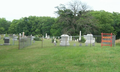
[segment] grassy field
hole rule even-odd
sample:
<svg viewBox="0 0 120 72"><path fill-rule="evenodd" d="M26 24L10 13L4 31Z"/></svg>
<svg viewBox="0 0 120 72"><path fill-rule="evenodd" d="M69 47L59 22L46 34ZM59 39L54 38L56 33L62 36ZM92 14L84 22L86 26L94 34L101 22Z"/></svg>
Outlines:
<svg viewBox="0 0 120 72"><path fill-rule="evenodd" d="M49 48L49 43L46 43L47 47L45 47L41 48L41 43L42 42L38 41L36 42L30 46L22 49L18 50L18 46L16 45L4 46L0 46L0 72L120 72L120 48L119 46L111 47L113 48L109 47L106 46L101 48L100 46L91 46L93 47L85 46L70 46L66 47L54 46L50 46Z"/></svg>

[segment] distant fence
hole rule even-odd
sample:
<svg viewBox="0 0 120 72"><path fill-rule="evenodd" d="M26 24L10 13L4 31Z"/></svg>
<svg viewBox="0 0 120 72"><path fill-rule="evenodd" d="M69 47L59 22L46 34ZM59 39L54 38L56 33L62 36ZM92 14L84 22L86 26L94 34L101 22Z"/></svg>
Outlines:
<svg viewBox="0 0 120 72"><path fill-rule="evenodd" d="M19 46L16 48L21 49L23 48L31 45L33 41L33 39L31 39L31 36L19 37L17 36L19 35L15 35L15 36L12 34L8 34L8 38L10 38L5 40L5 38L4 34L0 34L0 46L5 45L12 45ZM6 44L6 42L7 42L7 43Z"/></svg>
<svg viewBox="0 0 120 72"><path fill-rule="evenodd" d="M31 36L27 36L23 37L19 37L19 43L18 48L20 49L31 45L32 43Z"/></svg>
<svg viewBox="0 0 120 72"><path fill-rule="evenodd" d="M18 37L16 35L15 38L12 34L8 34L9 41L9 45L18 45ZM0 45L5 45L5 41L4 38L5 38L4 34L0 34ZM7 40L6 39L6 41L7 41Z"/></svg>

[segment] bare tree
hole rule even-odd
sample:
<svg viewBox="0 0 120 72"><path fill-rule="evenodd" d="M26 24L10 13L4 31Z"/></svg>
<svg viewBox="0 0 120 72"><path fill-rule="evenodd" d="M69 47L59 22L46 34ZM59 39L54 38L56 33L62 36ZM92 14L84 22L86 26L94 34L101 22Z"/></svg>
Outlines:
<svg viewBox="0 0 120 72"><path fill-rule="evenodd" d="M85 12L88 8L87 4L80 2L82 1L75 0L70 2L69 2L68 6L71 11L72 9L72 11L75 17L76 16L77 16L81 10L81 12Z"/></svg>

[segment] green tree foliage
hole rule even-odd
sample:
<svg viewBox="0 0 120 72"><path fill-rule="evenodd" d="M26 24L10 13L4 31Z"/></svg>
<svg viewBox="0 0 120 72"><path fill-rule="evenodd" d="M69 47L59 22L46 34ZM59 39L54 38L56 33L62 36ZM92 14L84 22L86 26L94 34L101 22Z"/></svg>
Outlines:
<svg viewBox="0 0 120 72"><path fill-rule="evenodd" d="M60 28L53 33L57 34L57 33L59 34L60 33L64 34L63 33L71 35L78 35L80 30L82 31L82 34L93 33L95 33L97 30L98 29L96 25L97 23L96 24L96 19L93 17L92 16L89 12L90 11L85 10L87 9L87 6L86 5L81 3L82 2L74 2L69 4L69 8L66 8L65 5L61 4L62 5L55 7L59 10L55 12L59 15L59 16L57 20L52 27L51 31L53 31L53 30L58 28L58 27Z"/></svg>
<svg viewBox="0 0 120 72"><path fill-rule="evenodd" d="M100 11L91 11L92 16L94 16L98 21L97 27L99 27L99 31L98 34L101 34L102 32L105 33L116 33L114 31L114 27L112 25L114 22L112 13L106 12L102 10Z"/></svg>
<svg viewBox="0 0 120 72"><path fill-rule="evenodd" d="M8 29L10 26L11 22L6 20L5 18L0 18L0 34L4 34L8 33Z"/></svg>
<svg viewBox="0 0 120 72"><path fill-rule="evenodd" d="M8 31L10 32L8 33L17 34L18 33L17 30L17 26L19 22L19 20L15 20L15 18L11 23Z"/></svg>
<svg viewBox="0 0 120 72"><path fill-rule="evenodd" d="M120 38L120 13L114 12L113 13L113 17L114 23L111 25L115 28L114 29L116 36L117 39Z"/></svg>
<svg viewBox="0 0 120 72"><path fill-rule="evenodd" d="M30 17L25 17L18 20L13 20L9 28L9 31L12 33L20 33L25 32L25 35L32 35L30 34L35 35L36 35L40 34L45 35L45 33L49 34L50 36L50 31L51 27L54 22L55 18L49 17L43 17L29 16Z"/></svg>

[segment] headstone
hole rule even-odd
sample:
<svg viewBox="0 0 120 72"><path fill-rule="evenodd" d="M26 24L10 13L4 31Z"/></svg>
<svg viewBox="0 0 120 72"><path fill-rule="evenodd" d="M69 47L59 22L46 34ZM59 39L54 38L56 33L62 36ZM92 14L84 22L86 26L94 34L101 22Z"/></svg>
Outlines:
<svg viewBox="0 0 120 72"><path fill-rule="evenodd" d="M47 39L50 39L50 36L48 34Z"/></svg>
<svg viewBox="0 0 120 72"><path fill-rule="evenodd" d="M95 46L95 43L93 43L92 46Z"/></svg>
<svg viewBox="0 0 120 72"><path fill-rule="evenodd" d="M82 46L82 44L81 42L79 46Z"/></svg>
<svg viewBox="0 0 120 72"><path fill-rule="evenodd" d="M31 40L33 41L35 37L36 36L32 36L31 34Z"/></svg>
<svg viewBox="0 0 120 72"><path fill-rule="evenodd" d="M95 43L95 37L94 39L92 34L86 34L88 35L84 35L85 41L86 39L85 43L89 44L92 43L90 44Z"/></svg>
<svg viewBox="0 0 120 72"><path fill-rule="evenodd" d="M23 31L22 36L23 38L25 33Z"/></svg>
<svg viewBox="0 0 120 72"><path fill-rule="evenodd" d="M13 39L15 42L17 40L18 36L14 36Z"/></svg>
<svg viewBox="0 0 120 72"><path fill-rule="evenodd" d="M61 39L60 46L69 46L70 44L69 43L69 39L68 41L69 36L67 34L63 34L62 36L61 34Z"/></svg>
<svg viewBox="0 0 120 72"><path fill-rule="evenodd" d="M81 39L81 32L80 30L79 39L80 41Z"/></svg>
<svg viewBox="0 0 120 72"><path fill-rule="evenodd" d="M21 33L19 33L20 38L21 37Z"/></svg>
<svg viewBox="0 0 120 72"><path fill-rule="evenodd" d="M75 42L77 41L76 39Z"/></svg>
<svg viewBox="0 0 120 72"><path fill-rule="evenodd" d="M75 42L73 45L74 46L76 46Z"/></svg>
<svg viewBox="0 0 120 72"><path fill-rule="evenodd" d="M86 43L85 46L88 46L88 43Z"/></svg>
<svg viewBox="0 0 120 72"><path fill-rule="evenodd" d="M22 36L20 32L19 34L19 38L21 41L21 36Z"/></svg>
<svg viewBox="0 0 120 72"><path fill-rule="evenodd" d="M17 35L13 34L13 37Z"/></svg>
<svg viewBox="0 0 120 72"><path fill-rule="evenodd" d="M17 37L14 33L13 36L13 40L16 41L18 37L18 35Z"/></svg>
<svg viewBox="0 0 120 72"><path fill-rule="evenodd" d="M45 38L47 39L47 32Z"/></svg>
<svg viewBox="0 0 120 72"><path fill-rule="evenodd" d="M72 41L72 36L69 36L69 41Z"/></svg>
<svg viewBox="0 0 120 72"><path fill-rule="evenodd" d="M9 37L4 37L4 45L10 45L10 41L9 43L10 39Z"/></svg>
<svg viewBox="0 0 120 72"><path fill-rule="evenodd" d="M56 47L56 37L54 40L54 44Z"/></svg>
<svg viewBox="0 0 120 72"><path fill-rule="evenodd" d="M5 37L5 34L2 36Z"/></svg>
<svg viewBox="0 0 120 72"><path fill-rule="evenodd" d="M78 42L78 38L76 41Z"/></svg>

